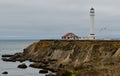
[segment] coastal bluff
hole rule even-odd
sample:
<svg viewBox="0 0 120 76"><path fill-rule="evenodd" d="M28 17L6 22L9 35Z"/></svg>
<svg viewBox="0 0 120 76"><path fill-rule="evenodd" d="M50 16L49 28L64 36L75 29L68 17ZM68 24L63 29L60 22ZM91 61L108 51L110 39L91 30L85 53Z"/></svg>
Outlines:
<svg viewBox="0 0 120 76"><path fill-rule="evenodd" d="M119 76L120 74L120 40L40 40L39 42L35 42L31 44L31 45L26 48L25 48L23 52L17 55L17 54L14 55L10 57L11 60L18 61L25 60L29 60L34 62L34 63L30 65L33 66L37 68L51 69L55 71L58 71L59 69L59 72L57 76L62 76L62 73L69 73L70 74L74 76L102 76L100 75L109 76ZM67 72L66 71L64 72L64 70L67 70Z"/></svg>
<svg viewBox="0 0 120 76"><path fill-rule="evenodd" d="M68 64L66 63L74 64L74 66L77 66L82 63L90 61L96 59L103 59L111 57L119 57L120 55L120 41L118 40L41 40L41 41L34 43L29 46L25 49L23 53L24 53L26 57L34 60L38 61L42 59L55 59L60 63L61 63Z"/></svg>

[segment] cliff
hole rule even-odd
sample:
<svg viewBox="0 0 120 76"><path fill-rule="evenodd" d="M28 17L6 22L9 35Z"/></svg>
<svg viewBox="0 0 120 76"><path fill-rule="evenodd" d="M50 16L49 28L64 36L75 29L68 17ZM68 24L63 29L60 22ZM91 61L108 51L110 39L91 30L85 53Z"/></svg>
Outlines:
<svg viewBox="0 0 120 76"><path fill-rule="evenodd" d="M69 70L72 74L72 75L77 76L102 76L100 75L109 76L119 76L120 74L120 41L118 40L41 40L41 41L34 43L29 46L25 49L24 50L23 54L20 57L16 58L16 60L22 59L30 60L36 62L36 64L43 64L44 62L44 67L49 68ZM61 73L63 73L62 70Z"/></svg>
<svg viewBox="0 0 120 76"><path fill-rule="evenodd" d="M37 60L38 58L38 60L50 58L51 59L56 59L60 62L63 63L67 63L72 61L72 63L74 63L76 65L81 63L86 62L100 58L100 59L102 58L103 59L111 57L118 57L120 53L120 41L113 41L97 40L92 40L94 41L87 40L89 41L85 40L74 40L76 41L72 40L41 40L41 41L31 44L30 46L26 48L24 52L26 56L30 57L28 58L33 58Z"/></svg>

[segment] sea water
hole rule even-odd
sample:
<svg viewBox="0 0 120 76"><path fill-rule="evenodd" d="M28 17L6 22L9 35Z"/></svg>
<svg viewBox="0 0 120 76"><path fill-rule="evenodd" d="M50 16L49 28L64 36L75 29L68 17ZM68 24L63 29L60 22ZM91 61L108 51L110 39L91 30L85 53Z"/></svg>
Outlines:
<svg viewBox="0 0 120 76"><path fill-rule="evenodd" d="M13 54L19 52L23 52L24 47L25 48L34 42L38 41L36 40L0 40L0 76L45 76L45 74L39 74L39 70L41 69L37 69L29 67L25 69L20 69L16 67L20 64L22 64L19 62L6 62L1 60L1 56L4 54ZM27 64L28 67L31 62L27 61L26 61L22 63L24 63ZM1 73L5 71L9 72L8 73L8 74L5 75Z"/></svg>

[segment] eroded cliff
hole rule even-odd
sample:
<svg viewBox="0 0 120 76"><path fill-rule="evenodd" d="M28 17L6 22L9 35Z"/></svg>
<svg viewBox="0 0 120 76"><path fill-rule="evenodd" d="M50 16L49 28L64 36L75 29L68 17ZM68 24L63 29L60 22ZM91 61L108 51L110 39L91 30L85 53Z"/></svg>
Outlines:
<svg viewBox="0 0 120 76"><path fill-rule="evenodd" d="M102 76L100 75L109 76L119 76L120 74L120 41L118 40L41 40L41 41L31 44L30 46L25 49L23 53L20 57L16 58L17 61L17 59L19 60L21 56L21 59L31 60L37 62L33 64L39 64L37 67L42 63L42 65L43 63L45 68L64 69L66 69L70 71L73 75L78 76Z"/></svg>
<svg viewBox="0 0 120 76"><path fill-rule="evenodd" d="M34 58L39 60L40 59L44 59L48 58L52 59L56 59L62 63L67 63L72 61L72 63L76 64L76 65L80 63L86 62L99 58L101 59L102 58L104 59L110 57L115 57L119 56L120 52L120 41L113 41L97 40L90 41L84 40L42 40L36 43L31 44L30 46L26 48L24 53L26 53L24 54L30 58Z"/></svg>

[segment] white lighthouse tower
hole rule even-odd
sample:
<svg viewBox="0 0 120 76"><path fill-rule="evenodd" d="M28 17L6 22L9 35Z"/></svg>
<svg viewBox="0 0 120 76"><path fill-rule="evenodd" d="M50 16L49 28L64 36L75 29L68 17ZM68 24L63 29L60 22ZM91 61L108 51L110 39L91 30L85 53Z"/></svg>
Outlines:
<svg viewBox="0 0 120 76"><path fill-rule="evenodd" d="M91 8L90 11L90 32L89 39L91 40L95 39L94 28L94 19L95 13L94 8Z"/></svg>

